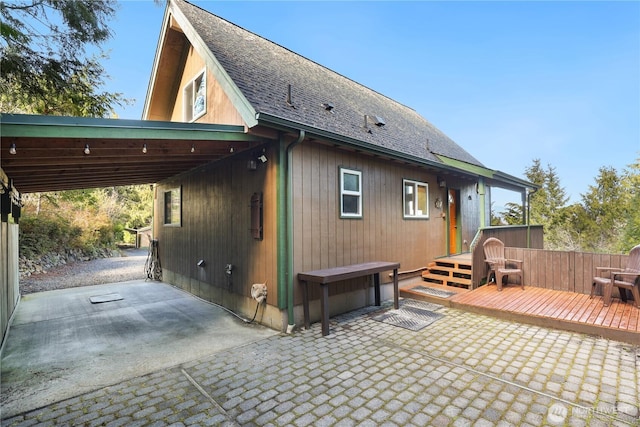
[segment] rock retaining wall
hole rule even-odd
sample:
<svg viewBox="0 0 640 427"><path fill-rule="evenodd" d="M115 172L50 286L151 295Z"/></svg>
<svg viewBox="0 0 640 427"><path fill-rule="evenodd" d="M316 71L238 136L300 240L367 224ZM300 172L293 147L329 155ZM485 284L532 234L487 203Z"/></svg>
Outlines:
<svg viewBox="0 0 640 427"><path fill-rule="evenodd" d="M88 261L93 259L119 256L119 252L112 249L105 248L86 252L78 249L72 249L61 252L54 252L43 255L34 259L28 259L23 256L19 256L19 268L20 278L28 277L34 274L39 274L44 273L56 267L79 261Z"/></svg>

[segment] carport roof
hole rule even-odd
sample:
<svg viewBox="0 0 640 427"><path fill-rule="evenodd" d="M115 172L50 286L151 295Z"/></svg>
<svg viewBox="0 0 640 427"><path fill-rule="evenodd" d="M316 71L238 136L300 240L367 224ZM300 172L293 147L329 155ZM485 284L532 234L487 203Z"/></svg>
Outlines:
<svg viewBox="0 0 640 427"><path fill-rule="evenodd" d="M264 141L254 135L248 134L243 126L134 120L2 114L0 118L0 167L21 193L41 192L126 185L155 183L177 174L259 145ZM11 146L15 146L15 154L10 154ZM84 154L87 146L90 154ZM146 143L146 153L142 152Z"/></svg>

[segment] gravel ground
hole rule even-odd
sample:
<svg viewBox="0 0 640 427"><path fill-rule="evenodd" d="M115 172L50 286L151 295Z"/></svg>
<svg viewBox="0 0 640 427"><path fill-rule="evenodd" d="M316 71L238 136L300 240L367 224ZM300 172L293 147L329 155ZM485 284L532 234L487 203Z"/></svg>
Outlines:
<svg viewBox="0 0 640 427"><path fill-rule="evenodd" d="M84 261L73 262L50 270L45 273L30 276L20 279L20 291L22 295L50 290L110 283L134 280L145 279L146 275L144 269L148 254L147 249L127 249L122 251L122 256Z"/></svg>

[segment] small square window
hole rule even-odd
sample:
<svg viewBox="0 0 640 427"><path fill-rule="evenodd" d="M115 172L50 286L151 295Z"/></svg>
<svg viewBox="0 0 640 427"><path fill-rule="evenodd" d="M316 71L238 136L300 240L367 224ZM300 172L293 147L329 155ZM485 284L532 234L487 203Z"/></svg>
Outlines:
<svg viewBox="0 0 640 427"><path fill-rule="evenodd" d="M181 192L180 188L174 188L164 192L164 225L169 226L181 226Z"/></svg>
<svg viewBox="0 0 640 427"><path fill-rule="evenodd" d="M404 218L416 218L425 219L429 218L428 189L428 184L410 180L403 180L403 208Z"/></svg>
<svg viewBox="0 0 640 427"><path fill-rule="evenodd" d="M194 121L206 113L207 99L206 100L207 91L205 74L205 70L203 70L185 86L183 91L184 107L184 119L186 122L190 122Z"/></svg>
<svg viewBox="0 0 640 427"><path fill-rule="evenodd" d="M362 173L358 171L340 168L340 213L341 217L348 218L362 218Z"/></svg>

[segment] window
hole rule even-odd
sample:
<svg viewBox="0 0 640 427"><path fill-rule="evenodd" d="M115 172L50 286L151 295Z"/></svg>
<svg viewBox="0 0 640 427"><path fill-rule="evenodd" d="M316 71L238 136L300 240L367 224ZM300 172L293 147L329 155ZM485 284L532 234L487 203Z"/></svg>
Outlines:
<svg viewBox="0 0 640 427"><path fill-rule="evenodd" d="M362 189L361 172L347 169L340 168L340 207L341 217L350 218L362 218Z"/></svg>
<svg viewBox="0 0 640 427"><path fill-rule="evenodd" d="M185 86L183 91L184 107L184 119L186 122L190 122L194 121L205 114L207 102L206 101L206 91L207 93L205 74L205 70L203 70L192 80Z"/></svg>
<svg viewBox="0 0 640 427"><path fill-rule="evenodd" d="M164 225L169 226L181 226L181 193L180 188L174 188L164 192Z"/></svg>
<svg viewBox="0 0 640 427"><path fill-rule="evenodd" d="M420 182L408 180L403 180L403 200L404 218L429 218L428 203L428 184Z"/></svg>

